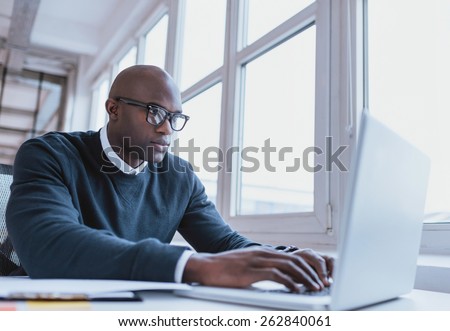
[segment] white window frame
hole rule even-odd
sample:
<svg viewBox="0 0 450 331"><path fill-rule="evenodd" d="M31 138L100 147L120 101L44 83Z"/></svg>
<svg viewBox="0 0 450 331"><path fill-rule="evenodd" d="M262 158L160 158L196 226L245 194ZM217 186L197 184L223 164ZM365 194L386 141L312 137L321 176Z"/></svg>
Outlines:
<svg viewBox="0 0 450 331"><path fill-rule="evenodd" d="M145 50L146 36L160 21L167 14L170 21L169 6L164 2L156 4L155 8L153 9L152 14L137 32L136 36L138 40L137 59L137 64L144 64L145 56ZM167 35L166 43L165 62L165 68L167 71L167 64L168 54L167 56L168 51L167 51L169 39ZM169 22L168 27L170 23Z"/></svg>
<svg viewBox="0 0 450 331"><path fill-rule="evenodd" d="M106 123L107 121L107 113L105 108L101 109L97 109L98 104L100 95L99 90L103 82L106 80L108 81L109 85L111 85L111 77L108 72L103 72L96 80L91 89L91 103L90 105L91 109L89 122L91 128L95 127L98 123L101 116L104 118L103 122ZM101 111L103 110L103 116Z"/></svg>
<svg viewBox="0 0 450 331"><path fill-rule="evenodd" d="M224 65L181 93L183 101L187 101L220 81L223 87L222 96L222 120L223 126L220 135L220 147L224 149L234 145L239 141L238 130L234 130L240 116L231 111L240 107L239 97L242 87L240 83L240 66L258 53L260 49L276 44L275 40L283 40L297 25L299 20L308 18L324 21L327 28L317 25L318 54L324 54L317 62L323 64L318 71L318 77L325 72L323 85L315 89L325 97L316 99L321 108L319 121L326 123L321 130L316 130L316 135L332 135L334 146L349 145L350 147L341 160L348 167L353 149L356 144L357 124L365 102L364 98L367 92L364 76L366 62L364 56L364 4L366 0L318 0L313 6L327 8L316 12L311 7L285 22L246 48L241 49L242 41L238 32L242 21L243 10L242 1L227 0L227 12L225 53L225 61ZM241 216L233 215L234 206L230 202L235 199L232 174L220 172L218 180L218 209L227 221L236 229L262 242L278 242L302 245L335 244L339 228L339 217L344 201L347 173L328 173L328 178L323 178L319 189L315 188L315 207L319 216L310 215L305 218L300 214ZM140 51L139 40L167 12L169 16L166 56L166 70L179 82L184 0L158 0L149 5L145 2L139 3L111 40L106 43L93 62L80 73L87 82L91 82L92 92L98 82L101 75L108 73L112 79L115 75L115 64L132 45L138 45L138 64ZM450 224L424 224L422 240L422 252L450 254Z"/></svg>
<svg viewBox="0 0 450 331"><path fill-rule="evenodd" d="M243 30L244 2L229 2L229 13L227 24L227 33L229 37L226 49L226 59L225 69L228 74L224 85L227 89L224 93L223 109L227 109L222 119L223 126L221 138L221 149L226 150L234 146L239 146L240 135L239 128L242 116L241 98L243 94L241 81L242 69L247 63L275 47L298 32L305 29L314 23L316 28L316 49L315 146L325 150L324 137L330 135L329 119L330 115L330 46L331 34L330 0L318 0L248 46L243 47L243 41L239 32ZM309 242L334 243L334 238L326 234L332 234L332 227L330 196L330 173L323 171L314 174L314 211L307 213L274 214L266 215L235 215L238 188L236 176L239 170L239 162L233 158L233 165L226 165L232 168L232 172L220 172L219 184L223 189L219 185L218 200L221 213L233 227L259 241L274 243L287 243L302 244ZM325 164L323 154L315 158L316 163ZM231 110L241 110L239 113Z"/></svg>
<svg viewBox="0 0 450 331"><path fill-rule="evenodd" d="M347 123L347 113L340 110L346 108L348 100L342 97L347 85L345 73L348 63L343 60L345 53L342 18L342 1L318 0L258 39L250 45L242 48L243 42L241 35L245 1L227 0L227 10L224 55L223 65L182 92L182 101L186 102L221 81L222 85L220 148L224 150L234 146L239 146L239 121L241 114L235 110L240 110L242 93L241 76L241 66L284 41L300 30L315 22L316 32L316 85L315 146L325 149L325 136L333 136L333 149L352 141L342 128L342 123ZM264 215L235 215L236 187L235 174L223 171L218 174L217 208L226 221L235 229L255 240L267 243L278 243L313 246L319 244L334 246L337 242L338 220L342 197L345 187L345 174L337 170L332 172L319 172L315 174L314 201L314 212ZM132 46L137 45L138 63L142 60L142 40L147 32L167 13L169 16L165 68L179 84L180 71L185 0L161 0L155 2L140 14L141 20L127 23L128 33L122 31L116 39L110 41L104 52L97 57L110 64L102 70L108 70L114 78L116 74L117 62ZM99 61L95 61L87 71L89 77L93 77L100 67ZM325 164L325 154L315 158L316 163ZM348 167L349 153L344 153L342 161ZM232 162L228 167L237 167L238 162Z"/></svg>

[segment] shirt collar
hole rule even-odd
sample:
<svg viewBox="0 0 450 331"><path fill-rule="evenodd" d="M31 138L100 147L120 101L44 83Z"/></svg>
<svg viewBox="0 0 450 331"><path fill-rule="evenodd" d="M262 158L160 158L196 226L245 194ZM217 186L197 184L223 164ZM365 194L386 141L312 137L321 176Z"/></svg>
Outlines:
<svg viewBox="0 0 450 331"><path fill-rule="evenodd" d="M137 175L143 172L148 162L144 160L138 167L134 168L125 162L113 149L110 144L107 134L107 124L100 129L100 137L102 148L105 154L109 161L113 164L125 174L132 175Z"/></svg>

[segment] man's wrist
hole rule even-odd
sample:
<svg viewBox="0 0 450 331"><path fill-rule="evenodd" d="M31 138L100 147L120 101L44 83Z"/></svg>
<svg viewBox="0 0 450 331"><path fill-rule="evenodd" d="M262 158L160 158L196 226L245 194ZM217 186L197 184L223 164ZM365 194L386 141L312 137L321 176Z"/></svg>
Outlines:
<svg viewBox="0 0 450 331"><path fill-rule="evenodd" d="M207 263L209 254L200 253L196 253L191 255L188 260L184 269L182 280L183 283L198 283L202 284L202 280L203 280L202 276L207 276L203 274L204 272L205 263Z"/></svg>
<svg viewBox="0 0 450 331"><path fill-rule="evenodd" d="M187 263L189 259L194 253L194 251L190 250L185 250L179 258L175 268L175 272L174 279L175 283L182 283L183 281L183 277L186 266Z"/></svg>

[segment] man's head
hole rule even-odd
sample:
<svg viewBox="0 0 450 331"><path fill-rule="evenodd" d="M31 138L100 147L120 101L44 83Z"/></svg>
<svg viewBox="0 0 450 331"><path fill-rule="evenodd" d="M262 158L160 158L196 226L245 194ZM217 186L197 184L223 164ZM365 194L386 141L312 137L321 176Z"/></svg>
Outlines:
<svg viewBox="0 0 450 331"><path fill-rule="evenodd" d="M109 116L108 137L111 145L124 160L132 166L137 166L143 161L154 163L161 162L169 147L173 131L168 118L158 125L150 124L147 120L148 110L142 105L149 104L155 105L155 109L163 108L172 114L181 112L181 96L176 84L167 72L155 66L145 65L138 65L127 68L118 74L111 87L108 99L105 104ZM152 112L148 118L152 123ZM160 114L167 114L160 109Z"/></svg>

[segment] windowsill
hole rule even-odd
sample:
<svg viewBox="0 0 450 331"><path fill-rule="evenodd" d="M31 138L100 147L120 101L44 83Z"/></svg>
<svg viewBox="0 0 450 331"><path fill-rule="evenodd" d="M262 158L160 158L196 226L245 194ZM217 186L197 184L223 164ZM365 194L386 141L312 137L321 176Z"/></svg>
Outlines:
<svg viewBox="0 0 450 331"><path fill-rule="evenodd" d="M418 265L416 275L415 288L418 289L439 292L450 293L450 255L430 254L420 254L418 261Z"/></svg>
<svg viewBox="0 0 450 331"><path fill-rule="evenodd" d="M418 258L416 276L414 288L417 289L438 292L450 293L450 255L425 253L421 253ZM311 248L331 256L336 256L336 250L332 249L328 246L317 245Z"/></svg>
<svg viewBox="0 0 450 331"><path fill-rule="evenodd" d="M419 266L440 267L450 269L450 255L436 254L420 254L418 260L418 264Z"/></svg>

